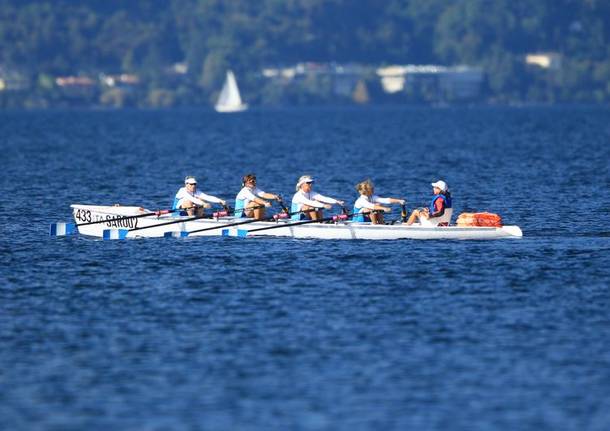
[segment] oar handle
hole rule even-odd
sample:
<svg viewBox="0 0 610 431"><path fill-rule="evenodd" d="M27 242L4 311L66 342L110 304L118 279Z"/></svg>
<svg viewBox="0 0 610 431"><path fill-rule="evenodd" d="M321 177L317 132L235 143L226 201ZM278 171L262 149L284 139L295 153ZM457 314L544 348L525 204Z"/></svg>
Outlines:
<svg viewBox="0 0 610 431"><path fill-rule="evenodd" d="M254 229L248 230L248 233L266 230L279 228L284 227L290 227L308 224L314 223L318 223L328 221L335 221L346 220L350 217L354 216L356 213L351 213L349 214L344 214L327 217L317 220L311 220L301 221L293 223L287 224L280 224L273 226L265 227Z"/></svg>
<svg viewBox="0 0 610 431"><path fill-rule="evenodd" d="M216 218L225 217L231 214L234 214L236 210L226 205L222 205L223 209L223 211L217 211L212 213L212 218ZM247 209L257 209L262 208L265 206L263 205L253 206ZM240 210L244 212L245 208Z"/></svg>
<svg viewBox="0 0 610 431"><path fill-rule="evenodd" d="M265 208L265 205L256 205L256 206L240 208L241 209L232 209L231 207L227 207L229 213L233 213L233 214L237 211L245 212L247 210L252 210Z"/></svg>
<svg viewBox="0 0 610 431"><path fill-rule="evenodd" d="M276 195L278 196L277 200L279 204L284 212L284 213L288 214L290 212L289 210L284 203L282 198L280 195Z"/></svg>
<svg viewBox="0 0 610 431"><path fill-rule="evenodd" d="M189 231L189 235L193 233L197 233L207 231L231 227L247 224L264 221L269 221L278 220L278 218L275 218L276 215L261 219L250 219L238 222L231 223L218 226L215 226ZM287 216L290 216L312 210L304 210L302 211L298 211L291 213L287 213Z"/></svg>
<svg viewBox="0 0 610 431"><path fill-rule="evenodd" d="M278 228L283 227L289 227L302 225L314 223L318 223L328 221L333 221L337 222L346 220L354 216L359 214L357 213L349 213L347 214L343 214L326 217L318 220L313 220L299 221L294 223L278 225L248 230L249 233L259 231ZM385 212L382 210L372 210L371 213L380 213Z"/></svg>
<svg viewBox="0 0 610 431"><path fill-rule="evenodd" d="M408 215L406 204L402 204L400 205L401 209L401 221L403 222L407 222L407 213Z"/></svg>
<svg viewBox="0 0 610 431"><path fill-rule="evenodd" d="M222 211L217 211L212 213L212 217L214 218L218 218L227 216L231 214L234 214L236 210L225 204L221 204L221 205L223 209ZM251 208L254 209L262 207L263 206L256 206Z"/></svg>
<svg viewBox="0 0 610 431"><path fill-rule="evenodd" d="M309 209L296 211L291 213L283 211L283 212L276 214L274 214L271 219L277 221L281 219L285 219L293 215L295 215L301 213L306 213L313 212L319 210L316 208L311 208Z"/></svg>
<svg viewBox="0 0 610 431"><path fill-rule="evenodd" d="M217 211L212 213L212 217L215 218L225 217L229 215L231 213L227 210L222 210L224 211Z"/></svg>

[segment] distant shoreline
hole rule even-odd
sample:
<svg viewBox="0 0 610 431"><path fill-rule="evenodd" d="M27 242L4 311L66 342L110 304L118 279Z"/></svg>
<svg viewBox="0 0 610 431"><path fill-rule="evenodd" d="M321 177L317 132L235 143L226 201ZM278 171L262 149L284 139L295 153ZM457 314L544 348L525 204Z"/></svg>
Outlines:
<svg viewBox="0 0 610 431"><path fill-rule="evenodd" d="M236 114L221 114L216 112L212 106L194 105L186 106L152 107L143 106L139 107L130 106L124 107L112 107L95 105L73 106L21 107L0 107L0 112L4 113L13 112L75 112L79 111L96 112L144 112L173 111L177 112L184 111L199 111L212 113L220 116L247 115L251 113L270 111L332 110L359 111L382 109L431 109L435 110L452 109L484 109L488 108L509 109L561 109L565 108L574 109L610 108L610 103L518 103L488 103L450 104L423 104L373 103L365 105L349 104L322 104L300 105L265 105L251 106L249 111Z"/></svg>

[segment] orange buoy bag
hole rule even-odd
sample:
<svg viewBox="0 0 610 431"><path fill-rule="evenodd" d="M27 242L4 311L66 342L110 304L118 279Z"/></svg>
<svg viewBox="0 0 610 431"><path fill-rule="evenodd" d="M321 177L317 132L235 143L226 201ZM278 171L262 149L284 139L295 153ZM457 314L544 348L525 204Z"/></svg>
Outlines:
<svg viewBox="0 0 610 431"><path fill-rule="evenodd" d="M484 212L480 212L478 213L461 213L456 220L456 224L459 226L467 226L490 227L503 227L502 219L500 215L494 213Z"/></svg>

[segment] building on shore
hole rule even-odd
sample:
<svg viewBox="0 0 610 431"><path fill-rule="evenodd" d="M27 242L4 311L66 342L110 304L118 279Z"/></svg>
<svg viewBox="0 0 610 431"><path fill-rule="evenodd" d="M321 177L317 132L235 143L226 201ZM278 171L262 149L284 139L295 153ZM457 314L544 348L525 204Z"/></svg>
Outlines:
<svg viewBox="0 0 610 431"><path fill-rule="evenodd" d="M24 75L20 73L15 70L0 65L0 92L6 91L6 92L27 90L30 86L30 81Z"/></svg>
<svg viewBox="0 0 610 431"><path fill-rule="evenodd" d="M561 68L562 58L560 54L551 52L545 53L530 53L525 56L525 63L530 66L535 66L543 69L558 70Z"/></svg>
<svg viewBox="0 0 610 431"><path fill-rule="evenodd" d="M65 98L77 100L78 99L89 100L87 101L93 100L98 91L98 83L92 77L81 75L72 75L68 76L59 76L55 78L55 85L60 89L62 94Z"/></svg>
<svg viewBox="0 0 610 431"><path fill-rule="evenodd" d="M484 74L481 68L460 65L450 67L438 65L392 65L378 68L376 72L380 78L382 87L385 93L394 95L401 94L407 95L411 99L428 101L432 102L463 101L474 100L480 98Z"/></svg>
<svg viewBox="0 0 610 431"><path fill-rule="evenodd" d="M309 87L300 86L300 92L315 87L328 93L327 97L359 103L370 100L374 101L374 97L365 89L372 83L381 89L378 93L384 93L395 101L404 101L434 103L441 102L459 102L476 100L481 97L484 74L481 68L466 66L414 65L393 65L376 68L372 66L353 64L321 63L299 63L291 67L263 69L261 74L263 78L279 88L288 88L309 82Z"/></svg>

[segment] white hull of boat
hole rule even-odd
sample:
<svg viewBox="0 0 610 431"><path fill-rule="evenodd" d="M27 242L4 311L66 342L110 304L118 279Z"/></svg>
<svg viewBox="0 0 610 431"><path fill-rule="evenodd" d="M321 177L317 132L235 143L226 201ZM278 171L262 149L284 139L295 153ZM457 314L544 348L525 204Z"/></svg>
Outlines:
<svg viewBox="0 0 610 431"><path fill-rule="evenodd" d="M220 113L234 113L246 111L248 109L248 105L246 104L242 104L238 106L231 106L215 105L215 110Z"/></svg>
<svg viewBox="0 0 610 431"><path fill-rule="evenodd" d="M282 227L249 233L248 236L280 236L296 238L382 240L405 239L493 239L522 237L521 229L517 226L505 226L500 228L488 227L460 227L456 226L440 227L426 227L418 225L373 225L368 223L342 222L329 224L314 223L290 227L291 220L283 220L278 222L255 222L228 228L230 232L251 230L264 227L287 225ZM144 229L139 228L152 226L165 222L183 220L189 218L169 215L134 218L129 217L152 212L143 208L127 206L123 207L82 205L76 204L71 206L76 224L105 220L103 223L92 224L78 227L79 234L102 238L106 229L138 229L127 233L127 238L150 237L162 237L169 232L193 232L189 236L217 236L222 234L223 227L228 224L248 220L225 217L218 219L200 219ZM217 228L201 232L192 231L207 228Z"/></svg>

